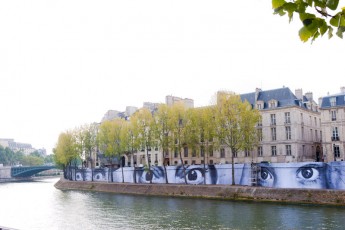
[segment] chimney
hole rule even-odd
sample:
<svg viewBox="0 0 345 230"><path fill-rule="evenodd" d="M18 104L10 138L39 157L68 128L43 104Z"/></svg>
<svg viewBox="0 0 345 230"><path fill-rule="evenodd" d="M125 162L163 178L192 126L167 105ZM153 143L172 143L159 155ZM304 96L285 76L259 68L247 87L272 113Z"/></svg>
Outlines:
<svg viewBox="0 0 345 230"><path fill-rule="evenodd" d="M298 98L296 99L303 100L303 93L302 89L296 89L295 92L295 96Z"/></svg>
<svg viewBox="0 0 345 230"><path fill-rule="evenodd" d="M340 88L341 93L345 94L345 87L343 86L341 87Z"/></svg>
<svg viewBox="0 0 345 230"><path fill-rule="evenodd" d="M305 98L306 97L308 101L312 102L313 100L313 93L312 92L308 92L305 94Z"/></svg>
<svg viewBox="0 0 345 230"><path fill-rule="evenodd" d="M321 97L319 97L318 102L319 104L318 105L320 109L322 105L322 102L323 98Z"/></svg>
<svg viewBox="0 0 345 230"><path fill-rule="evenodd" d="M262 91L261 88L256 88L255 93L255 101L257 101L259 96L259 93Z"/></svg>

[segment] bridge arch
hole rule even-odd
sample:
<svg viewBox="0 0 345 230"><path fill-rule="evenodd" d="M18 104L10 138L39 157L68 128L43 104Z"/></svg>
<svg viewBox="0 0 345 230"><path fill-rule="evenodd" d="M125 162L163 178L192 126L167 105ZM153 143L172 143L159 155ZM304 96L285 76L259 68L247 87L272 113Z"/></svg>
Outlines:
<svg viewBox="0 0 345 230"><path fill-rule="evenodd" d="M11 176L12 178L21 177L30 177L40 172L56 168L55 166L26 166L22 167L12 167L11 170Z"/></svg>

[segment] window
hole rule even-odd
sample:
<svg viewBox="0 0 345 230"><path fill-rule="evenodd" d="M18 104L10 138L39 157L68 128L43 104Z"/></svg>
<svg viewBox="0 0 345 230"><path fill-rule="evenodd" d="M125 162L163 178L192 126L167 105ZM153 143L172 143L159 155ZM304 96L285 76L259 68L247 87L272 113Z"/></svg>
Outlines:
<svg viewBox="0 0 345 230"><path fill-rule="evenodd" d="M196 164L196 161L194 160L193 159L191 164L194 165Z"/></svg>
<svg viewBox="0 0 345 230"><path fill-rule="evenodd" d="M286 124L290 124L291 123L290 120L290 112L285 112L285 122Z"/></svg>
<svg viewBox="0 0 345 230"><path fill-rule="evenodd" d="M270 108L275 108L276 106L276 101L275 100L271 100L269 103Z"/></svg>
<svg viewBox="0 0 345 230"><path fill-rule="evenodd" d="M291 127L290 126L286 126L285 128L286 134L286 140L291 140Z"/></svg>
<svg viewBox="0 0 345 230"><path fill-rule="evenodd" d="M313 141L313 131L314 130L310 129L310 133L311 141Z"/></svg>
<svg viewBox="0 0 345 230"><path fill-rule="evenodd" d="M338 158L340 157L340 149L339 145L334 145L334 156Z"/></svg>
<svg viewBox="0 0 345 230"><path fill-rule="evenodd" d="M192 157L196 157L196 151L193 147L192 153Z"/></svg>
<svg viewBox="0 0 345 230"><path fill-rule="evenodd" d="M336 121L336 112L337 111L333 110L331 112L331 119L332 121Z"/></svg>
<svg viewBox="0 0 345 230"><path fill-rule="evenodd" d="M319 141L318 137L318 133L316 129L315 132L315 136L317 143Z"/></svg>
<svg viewBox="0 0 345 230"><path fill-rule="evenodd" d="M322 141L322 131L320 131L320 141Z"/></svg>
<svg viewBox="0 0 345 230"><path fill-rule="evenodd" d="M174 165L177 165L179 163L176 161L174 161Z"/></svg>
<svg viewBox="0 0 345 230"><path fill-rule="evenodd" d="M226 149L222 148L220 150L220 156L221 158L225 158L225 150Z"/></svg>
<svg viewBox="0 0 345 230"><path fill-rule="evenodd" d="M237 156L237 152L232 154L234 155L233 156L236 158Z"/></svg>
<svg viewBox="0 0 345 230"><path fill-rule="evenodd" d="M204 164L204 160L201 160L201 164Z"/></svg>
<svg viewBox="0 0 345 230"><path fill-rule="evenodd" d="M178 156L178 148L174 148L174 158L177 158Z"/></svg>
<svg viewBox="0 0 345 230"><path fill-rule="evenodd" d="M213 145L209 146L209 156L212 157L213 157L213 146L211 146Z"/></svg>
<svg viewBox="0 0 345 230"><path fill-rule="evenodd" d="M213 160L209 160L209 164L212 165L213 164Z"/></svg>
<svg viewBox="0 0 345 230"><path fill-rule="evenodd" d="M260 126L261 128L262 124L262 118L261 115L258 122L258 126Z"/></svg>
<svg viewBox="0 0 345 230"><path fill-rule="evenodd" d="M259 129L258 130L258 140L261 141L263 140L263 133L261 128Z"/></svg>
<svg viewBox="0 0 345 230"><path fill-rule="evenodd" d="M291 156L291 145L286 145L286 154L287 156Z"/></svg>
<svg viewBox="0 0 345 230"><path fill-rule="evenodd" d="M304 127L301 127L301 132L302 140L304 140Z"/></svg>
<svg viewBox="0 0 345 230"><path fill-rule="evenodd" d="M188 165L188 160L185 160L184 163L186 165Z"/></svg>
<svg viewBox="0 0 345 230"><path fill-rule="evenodd" d="M332 97L329 99L330 101L331 106L336 106L336 97Z"/></svg>
<svg viewBox="0 0 345 230"><path fill-rule="evenodd" d="M258 102L257 107L258 110L262 109L262 107L261 103L259 103Z"/></svg>
<svg viewBox="0 0 345 230"><path fill-rule="evenodd" d="M276 150L276 146L271 146L271 150L272 156L276 156L277 154Z"/></svg>
<svg viewBox="0 0 345 230"><path fill-rule="evenodd" d="M245 152L245 157L249 157L250 156L250 152L247 148L244 152Z"/></svg>
<svg viewBox="0 0 345 230"><path fill-rule="evenodd" d="M271 125L276 125L276 118L275 114L271 114Z"/></svg>
<svg viewBox="0 0 345 230"><path fill-rule="evenodd" d="M302 145L302 153L304 156L305 152L305 145Z"/></svg>
<svg viewBox="0 0 345 230"><path fill-rule="evenodd" d="M259 146L257 149L257 153L258 157L262 157L263 155L263 151L262 146Z"/></svg>
<svg viewBox="0 0 345 230"><path fill-rule="evenodd" d="M188 157L188 147L184 147L184 157Z"/></svg>
<svg viewBox="0 0 345 230"><path fill-rule="evenodd" d="M205 155L205 150L204 146L201 146L200 149L200 153L201 157L204 157Z"/></svg>
<svg viewBox="0 0 345 230"><path fill-rule="evenodd" d="M275 141L276 139L276 128L271 128L271 131L272 141Z"/></svg>
<svg viewBox="0 0 345 230"><path fill-rule="evenodd" d="M339 139L338 128L337 127L333 127L333 132L331 133L333 133L332 137L332 141L338 141Z"/></svg>
<svg viewBox="0 0 345 230"><path fill-rule="evenodd" d="M315 127L317 127L317 120L315 116L314 119Z"/></svg>

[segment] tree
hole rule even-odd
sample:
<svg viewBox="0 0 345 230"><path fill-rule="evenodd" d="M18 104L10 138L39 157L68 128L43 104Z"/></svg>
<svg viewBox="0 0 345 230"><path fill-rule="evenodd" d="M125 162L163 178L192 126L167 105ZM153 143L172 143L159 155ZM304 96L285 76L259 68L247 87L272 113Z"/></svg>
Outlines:
<svg viewBox="0 0 345 230"><path fill-rule="evenodd" d="M195 112L198 117L198 122L197 126L199 127L200 143L200 154L202 158L203 156L204 166L204 174L206 171L206 154L208 158L211 151L213 151L214 144L216 144L216 142L214 142L213 138L215 134L215 122L214 111L212 107L208 106L209 107L204 107L197 109L195 109ZM204 175L204 184L206 184L206 178Z"/></svg>
<svg viewBox="0 0 345 230"><path fill-rule="evenodd" d="M110 121L106 121L101 124L98 136L99 146L100 144L100 149L108 159L112 169L114 167L112 159L116 156L119 165L119 159L120 157L125 151L126 146L124 144L121 139L122 137L122 130L124 126L125 121L121 119L117 119ZM113 181L113 176L112 171L110 168L111 177L111 181Z"/></svg>
<svg viewBox="0 0 345 230"><path fill-rule="evenodd" d="M130 156L133 160L130 161L133 163L134 169L134 173L133 180L134 178L134 183L136 183L136 157L134 160L134 151L137 147L136 142L137 136L138 136L136 131L134 130L133 125L131 122L126 122L122 133L122 138L121 138L126 150L125 149L125 153L129 159Z"/></svg>
<svg viewBox="0 0 345 230"><path fill-rule="evenodd" d="M272 0L272 5L275 14L279 14L281 16L287 14L290 22L293 19L294 13L297 13L303 25L299 32L300 39L304 42L308 41L310 39L313 41L321 35L322 37L326 32L329 38L332 38L334 29L336 29L336 35L341 38L343 38L343 34L345 31L345 7L341 8L341 10L338 10L339 0Z"/></svg>
<svg viewBox="0 0 345 230"><path fill-rule="evenodd" d="M260 116L259 112L257 110L253 110L250 104L246 101L242 103L240 96L232 93L227 93L219 93L217 103L215 107L216 131L216 135L221 144L226 145L231 150L232 178L232 185L235 185L234 164L234 158L239 151L243 151L250 147L250 148L254 147L250 144L256 143L257 135L256 125L259 120Z"/></svg>
<svg viewBox="0 0 345 230"><path fill-rule="evenodd" d="M154 134L153 117L151 113L148 109L143 108L143 109L138 110L131 118L131 122L133 126L133 130L137 133L137 144L145 149L146 149L146 156L148 168L148 174L150 179L150 183L152 183L152 180L153 174L151 170L151 157L148 152L151 148L153 146L154 140Z"/></svg>
<svg viewBox="0 0 345 230"><path fill-rule="evenodd" d="M96 123L90 123L92 124L87 124L83 126L82 126L84 138L84 149L86 156L86 161L89 162L90 162L90 168L94 168L94 160L92 156L92 153L96 150L97 142L97 138L98 124Z"/></svg>
<svg viewBox="0 0 345 230"><path fill-rule="evenodd" d="M165 159L168 154L169 156L169 142L171 138L171 130L169 126L169 117L171 113L171 109L166 105L164 104L160 104L157 112L154 116L154 122L155 138L157 141L158 148L162 150L163 167L164 167L165 177L166 183L169 183L168 180L167 174L166 167L168 163Z"/></svg>
<svg viewBox="0 0 345 230"><path fill-rule="evenodd" d="M60 166L62 167L64 171L65 177L67 177L66 173L66 168L67 166L71 166L73 160L77 159L78 157L78 153L76 147L75 138L72 132L68 131L63 133L62 132L59 136L58 141L55 148L54 149L54 158L56 165ZM70 174L69 177L71 176Z"/></svg>
<svg viewBox="0 0 345 230"><path fill-rule="evenodd" d="M186 154L188 154L188 144L187 146L188 140L187 132L188 126L187 115L185 106L181 103L177 103L172 106L171 110L171 114L169 117L169 125L171 132L172 140L171 138L169 142L170 150L171 148L174 152L178 151L182 167L185 182L187 185L186 173L186 169L183 161L182 152L182 148L184 148L185 155Z"/></svg>

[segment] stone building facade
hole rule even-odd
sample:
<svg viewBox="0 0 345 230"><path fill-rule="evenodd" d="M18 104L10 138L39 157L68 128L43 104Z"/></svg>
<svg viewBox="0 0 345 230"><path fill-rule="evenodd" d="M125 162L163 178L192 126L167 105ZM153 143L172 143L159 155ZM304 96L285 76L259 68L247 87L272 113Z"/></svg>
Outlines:
<svg viewBox="0 0 345 230"><path fill-rule="evenodd" d="M259 146L251 151L243 152L239 152L235 158L235 163L266 162L291 162L314 161L323 161L321 141L322 137L321 121L321 117L316 103L313 99L313 93L306 93L304 96L301 89L296 90L295 94L287 87L277 89L264 91L258 89L251 93L240 95L243 101L248 101L254 109L259 109L262 119L257 125L261 138ZM224 146L218 150L213 150L204 146L204 150L199 152L206 154L205 159L205 163L210 164L223 164L231 162L231 151ZM199 155L193 154L190 149L184 148L182 151L183 159L185 164L204 164L204 159L203 154ZM173 165L181 163L177 154L172 154L170 162Z"/></svg>
<svg viewBox="0 0 345 230"><path fill-rule="evenodd" d="M320 108L322 125L323 139L323 146L325 158L325 161L329 162L332 161L341 161L345 159L345 87L341 87L341 91L339 94L331 95L326 96L319 99Z"/></svg>

